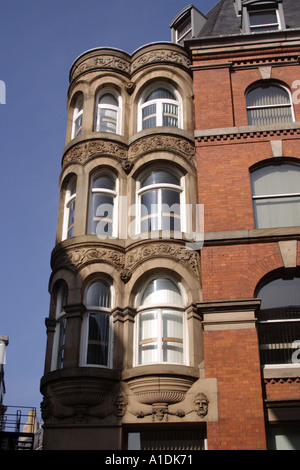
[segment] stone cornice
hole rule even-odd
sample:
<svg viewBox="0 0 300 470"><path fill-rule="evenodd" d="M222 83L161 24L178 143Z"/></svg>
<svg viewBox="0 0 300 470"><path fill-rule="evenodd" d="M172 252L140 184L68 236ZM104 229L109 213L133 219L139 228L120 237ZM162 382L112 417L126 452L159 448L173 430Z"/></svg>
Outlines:
<svg viewBox="0 0 300 470"><path fill-rule="evenodd" d="M191 163L195 157L195 149L194 142L187 136L185 132L178 129L176 133L164 128L154 129L151 135L143 132L137 133L129 144L125 143L121 136L117 136L113 135L109 137L105 134L90 133L78 139L70 145L65 148L62 159L62 166L63 168L72 163L78 163L83 165L92 158L99 156L108 156L116 159L120 162L124 164L124 170L127 161L132 163L143 155L154 152L165 151L179 155Z"/></svg>
<svg viewBox="0 0 300 470"><path fill-rule="evenodd" d="M300 133L300 122L292 122L279 125L253 126L241 126L225 128L197 130L194 132L196 143L211 143L209 142L217 143L221 141L230 143L238 141L242 141L248 139L269 139L273 137L282 138L285 136L298 136Z"/></svg>
<svg viewBox="0 0 300 470"><path fill-rule="evenodd" d="M156 65L168 65L183 68L189 73L191 63L188 52L180 46L174 43L153 43L144 46L136 51L131 55L119 49L107 48L100 48L91 50L84 53L76 59L71 68L69 78L71 83L79 77L87 73L100 71L102 70L115 72L124 75L129 79L139 70L146 67Z"/></svg>

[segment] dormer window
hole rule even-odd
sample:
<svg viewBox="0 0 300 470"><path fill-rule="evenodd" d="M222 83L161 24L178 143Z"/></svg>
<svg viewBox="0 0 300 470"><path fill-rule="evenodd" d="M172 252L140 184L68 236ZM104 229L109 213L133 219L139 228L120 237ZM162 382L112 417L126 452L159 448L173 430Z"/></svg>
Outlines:
<svg viewBox="0 0 300 470"><path fill-rule="evenodd" d="M206 22L206 17L198 10L192 5L189 5L177 15L170 25L171 31L171 40L178 44L183 45L185 40L195 37L197 38Z"/></svg>
<svg viewBox="0 0 300 470"><path fill-rule="evenodd" d="M242 4L242 31L245 33L254 33L280 30L285 29L284 12L283 14L282 0L263 1L253 0L245 0Z"/></svg>
<svg viewBox="0 0 300 470"><path fill-rule="evenodd" d="M268 10L257 10L249 11L249 16L250 32L254 32L277 30L281 29L280 26L279 14L276 8Z"/></svg>

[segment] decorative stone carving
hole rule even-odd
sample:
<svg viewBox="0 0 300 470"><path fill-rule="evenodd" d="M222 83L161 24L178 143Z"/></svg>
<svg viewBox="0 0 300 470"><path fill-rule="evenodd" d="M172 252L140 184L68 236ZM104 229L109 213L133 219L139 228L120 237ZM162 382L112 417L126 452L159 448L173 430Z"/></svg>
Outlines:
<svg viewBox="0 0 300 470"><path fill-rule="evenodd" d="M163 50L154 50L146 52L137 58L132 61L132 72L135 72L139 68L150 63L160 62L170 62L174 64L183 66L187 68L191 65L190 59L185 55L181 53L170 50Z"/></svg>
<svg viewBox="0 0 300 470"><path fill-rule="evenodd" d="M202 418L207 415L208 411L209 400L208 400L207 396L203 393L197 393L195 396L194 401L195 407L195 411L199 417L200 416Z"/></svg>
<svg viewBox="0 0 300 470"><path fill-rule="evenodd" d="M147 244L147 246L138 247L128 252L126 256L126 268L132 271L142 262L148 259L156 257L169 257L183 263L191 269L195 275L199 277L200 271L200 263L199 254L195 250L191 250L186 248L182 246L174 245L167 243L162 242L155 244Z"/></svg>
<svg viewBox="0 0 300 470"><path fill-rule="evenodd" d="M104 55L100 54L102 55L97 55L89 58L83 61L72 69L70 79L70 81L74 80L78 76L83 73L88 72L95 70L104 68L105 69L109 68L110 69L115 69L118 71L124 72L128 74L130 73L130 62L113 55Z"/></svg>
<svg viewBox="0 0 300 470"><path fill-rule="evenodd" d="M133 167L134 166L132 162L126 161L125 160L122 164L122 167L126 174L128 175L131 171Z"/></svg>
<svg viewBox="0 0 300 470"><path fill-rule="evenodd" d="M67 150L63 157L63 166L73 162L77 162L83 164L89 159L94 156L101 155L107 155L123 160L127 160L127 148L123 145L116 142L109 141L102 139L96 139L94 140L90 140L87 142L81 142Z"/></svg>
<svg viewBox="0 0 300 470"><path fill-rule="evenodd" d="M131 279L132 273L130 270L126 269L124 269L121 273L120 275L121 279L124 283L125 284Z"/></svg>
<svg viewBox="0 0 300 470"><path fill-rule="evenodd" d="M129 95L131 95L135 89L136 85L134 82L131 81L127 83L125 87L126 90Z"/></svg>
<svg viewBox="0 0 300 470"><path fill-rule="evenodd" d="M122 392L115 397L114 401L115 413L119 418L123 417L126 411L127 405L128 405L128 401L126 395Z"/></svg>
<svg viewBox="0 0 300 470"><path fill-rule="evenodd" d="M183 156L191 160L195 157L195 149L194 145L184 138L171 136L161 135L155 135L153 136L148 136L141 139L131 145L129 151L129 158L134 159L141 155L145 153L156 151L167 150Z"/></svg>
<svg viewBox="0 0 300 470"><path fill-rule="evenodd" d="M96 262L103 261L112 264L116 269L120 271L124 268L125 260L124 254L123 254L116 250L100 247L94 247L92 248L86 248L68 249L64 251L57 254L52 261L52 268L57 269L60 267L71 267L76 270L81 268L85 264L91 262Z"/></svg>

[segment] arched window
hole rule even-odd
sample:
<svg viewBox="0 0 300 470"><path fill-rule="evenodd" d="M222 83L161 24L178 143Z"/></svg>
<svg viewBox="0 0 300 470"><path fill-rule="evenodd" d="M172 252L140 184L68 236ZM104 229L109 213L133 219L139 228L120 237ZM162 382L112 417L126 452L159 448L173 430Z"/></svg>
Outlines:
<svg viewBox="0 0 300 470"><path fill-rule="evenodd" d="M121 133L121 97L114 92L103 92L98 95L96 105L96 114L95 131L100 132L109 132L119 134Z"/></svg>
<svg viewBox="0 0 300 470"><path fill-rule="evenodd" d="M84 321L83 328L83 336L82 343L83 347L82 354L82 365L89 365L106 367L110 367L111 361L112 340L111 323L111 318L110 314L111 308L111 287L108 283L101 281L97 281L92 283L87 290L85 304L87 311Z"/></svg>
<svg viewBox="0 0 300 470"><path fill-rule="evenodd" d="M289 163L284 164L270 165L259 168L251 173L251 179L255 228L261 228L286 227L293 226L300 226L300 166Z"/></svg>
<svg viewBox="0 0 300 470"><path fill-rule="evenodd" d="M293 112L291 96L288 90L282 86L274 83L262 83L260 82L249 90L246 95L246 103L247 109L248 125L263 125L289 122L294 121L294 116Z"/></svg>
<svg viewBox="0 0 300 470"><path fill-rule="evenodd" d="M262 363L266 365L279 364L291 364L295 363L294 354L300 347L300 277L295 277L292 279L277 278L266 284L256 292L256 297L262 299L260 312L258 314L258 328L261 358Z"/></svg>
<svg viewBox="0 0 300 470"><path fill-rule="evenodd" d="M69 238L73 237L74 231L75 208L76 192L76 177L73 177L67 186L65 196L64 218L63 229L63 239Z"/></svg>
<svg viewBox="0 0 300 470"><path fill-rule="evenodd" d="M140 130L158 126L177 127L175 128L181 127L181 110L178 93L174 90L163 86L154 88L153 87L144 94L141 101L139 110L140 114L139 123L140 121Z"/></svg>
<svg viewBox="0 0 300 470"><path fill-rule="evenodd" d="M182 222L182 207L184 195L183 176L177 173L162 169L157 169L143 175L137 182L137 205L139 212L137 219L137 233L159 230L183 231Z"/></svg>
<svg viewBox="0 0 300 470"><path fill-rule="evenodd" d="M83 94L80 94L76 101L74 110L73 119L72 138L74 138L80 135L82 131L82 127L83 109Z"/></svg>
<svg viewBox="0 0 300 470"><path fill-rule="evenodd" d="M185 363L185 328L184 301L180 290L177 284L171 279L164 277L160 277L150 280L138 295L137 302L138 311L136 325L137 347L136 365L155 363L174 363L181 364Z"/></svg>
<svg viewBox="0 0 300 470"><path fill-rule="evenodd" d="M66 314L64 308L67 304L68 290L67 286L65 282L61 282L58 288L56 295L56 302L55 317L57 322L56 327L54 338L54 342L52 362L52 370L59 369L63 368L64 357L65 343L66 321Z"/></svg>
<svg viewBox="0 0 300 470"><path fill-rule="evenodd" d="M113 237L117 236L118 214L117 204L118 186L118 181L115 175L109 172L105 172L96 175L92 180L91 185L90 204L89 233L93 234L97 234L99 238Z"/></svg>

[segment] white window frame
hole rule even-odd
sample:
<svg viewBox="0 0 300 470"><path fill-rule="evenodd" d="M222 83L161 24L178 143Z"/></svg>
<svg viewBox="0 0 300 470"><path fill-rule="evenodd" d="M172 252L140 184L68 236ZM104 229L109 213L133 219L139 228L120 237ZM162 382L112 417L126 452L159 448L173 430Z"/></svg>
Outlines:
<svg viewBox="0 0 300 470"><path fill-rule="evenodd" d="M53 343L51 366L51 371L60 369L63 367L58 367L58 361L60 350L64 351L65 345L65 339L63 343L64 344L60 344L61 333L62 323L63 321L64 335L66 330L66 313L63 308L64 307L63 302L64 289L68 286L60 285L57 291L56 305L56 309L55 314L56 324L54 336ZM58 309L60 305L61 309Z"/></svg>
<svg viewBox="0 0 300 470"><path fill-rule="evenodd" d="M105 89L100 92L96 96L95 123L95 132L104 132L109 133L116 134L120 135L122 128L122 100L121 95L114 90L110 89ZM111 110L116 112L117 119L116 120L116 132L100 131L100 127L101 111L102 109L106 109ZM118 106L107 104L101 104L100 101L102 97L107 94L111 95L118 101Z"/></svg>
<svg viewBox="0 0 300 470"><path fill-rule="evenodd" d="M185 199L186 199L185 192L185 176L175 170L171 169L167 167L158 167L152 170L153 171L165 171L175 175L180 181L180 185L171 184L167 183L162 183L152 184L141 188L141 182L147 175L151 171L144 172L142 174L137 180L136 185L136 234L144 233L141 228L142 218L141 210L142 204L141 205L142 195L145 193L152 190L158 190L158 205L157 209L158 225L158 230L162 230L162 190L167 189L177 191L180 195L180 232L186 232L186 222ZM152 213L147 215L150 216Z"/></svg>
<svg viewBox="0 0 300 470"><path fill-rule="evenodd" d="M178 44L182 43L189 34L192 33L192 18L190 14L177 28L176 31L176 41ZM179 37L179 30L182 30L186 25L190 25L189 29L185 30Z"/></svg>
<svg viewBox="0 0 300 470"><path fill-rule="evenodd" d="M252 195L253 206L253 210L254 222L255 220L255 215L256 217L254 206L254 202L257 201L267 199L271 199L275 200L281 198L285 198L288 200L289 198L300 197L300 192L292 193L267 194L259 195L255 195L253 186L252 177L255 173L255 171L257 171L261 168L256 168L256 170L253 170L250 174L251 189ZM274 167L273 165L266 165L265 168L269 168L271 174ZM290 165L292 163L289 162L285 162L287 163L282 163L280 166ZM263 229L268 228L266 227L258 227L256 222L255 224L255 228L258 229L262 228ZM300 175L300 168L298 165L294 165L294 166L299 168L299 177ZM267 227L270 228L277 228L280 226L275 226L277 227ZM296 225L291 225L294 226L298 226ZM285 225L282 226L285 227Z"/></svg>
<svg viewBox="0 0 300 470"><path fill-rule="evenodd" d="M75 212L76 200L76 196L77 184L76 177L72 177L70 181L67 186L65 195L64 210L63 230L62 239L64 240L72 237L69 235L70 229L74 229L74 222L73 224L69 224L70 211L72 210L72 206L74 203L74 209L73 209ZM76 193L72 194L72 189L74 184L75 186L75 192Z"/></svg>
<svg viewBox="0 0 300 470"><path fill-rule="evenodd" d="M95 367L105 369L111 369L113 365L113 342L114 338L113 323L113 318L111 313L114 299L114 290L112 284L105 280L101 279L93 280L86 289L85 294L84 302L86 306L86 311L83 318L81 333L81 342L79 364L80 367ZM89 328L89 314L100 314L107 315L109 318L108 348L107 353L107 365L99 364L93 364L87 363L88 342ZM86 301L88 289L93 283L98 281L106 283L109 288L110 292L110 302L111 304L109 308L101 307L90 306L86 305Z"/></svg>
<svg viewBox="0 0 300 470"><path fill-rule="evenodd" d="M157 83L152 86L147 88L142 95L139 102L138 111L138 131L144 130L143 126L143 109L151 105L156 105L156 110L155 114L156 120L156 125L153 127L159 127L163 126L163 104L167 104L176 105L178 110L177 120L178 126L174 129L182 128L182 100L180 95L177 90L173 87L162 82L163 83ZM157 89L162 88L175 96L175 100L164 98L159 99L154 99L149 101L145 101L147 96ZM148 129L150 128L145 128L145 130Z"/></svg>
<svg viewBox="0 0 300 470"><path fill-rule="evenodd" d="M176 305L169 303L154 304L142 306L138 306L142 298L144 292L150 282L158 277L162 278L165 276L151 276L149 280L141 288L136 297L136 310L134 334L134 342L135 346L133 356L133 361L134 367L137 367L152 364L166 364L171 362L162 361L163 349L163 343L168 341L168 337L163 342L162 329L162 310L172 310L175 312L180 312L182 315L182 338L183 352L182 362L175 362L171 364L186 366L189 365L189 350L188 331L186 309L186 295L181 283L167 276L164 277L171 280L175 284L179 291L182 299L183 305ZM146 363L139 363L139 352L140 340L139 336L140 322L140 314L149 312L156 311L158 312L158 322L157 341L153 337L153 343L157 343L158 360L156 362ZM150 343L147 339L146 341Z"/></svg>
<svg viewBox="0 0 300 470"><path fill-rule="evenodd" d="M269 7L265 9L258 9L252 8L254 9L248 9L248 13L249 23L250 32L256 32L259 28L260 30L262 29L266 31L273 31L273 29L267 29L273 26L277 26L277 29L274 29L274 31L281 30L282 28L279 12L277 7L275 6L273 7ZM271 12L275 11L276 15L277 21L276 23L262 23L258 25L251 25L251 19L250 21L251 13L267 13L271 11ZM262 31L258 31L259 32L264 32Z"/></svg>
<svg viewBox="0 0 300 470"><path fill-rule="evenodd" d="M247 103L247 95L253 90L257 88L261 88L263 91L263 84L260 84L254 85L247 90L246 95L246 110L247 112L252 110L259 109L285 108L290 108L291 110L292 121L289 122L295 122L295 117L293 104L292 97L290 90L286 87L281 84L274 82L270 82L269 85L272 86L278 86L276 87L281 88L285 91L286 91L289 97L289 103L287 104L261 105L253 106L249 106ZM264 125L266 125L273 124L274 123L270 121L269 123Z"/></svg>
<svg viewBox="0 0 300 470"><path fill-rule="evenodd" d="M90 194L89 209L88 232L91 234L98 234L93 232L92 227L94 219L97 214L93 214L93 196L96 194L100 194L109 196L113 198L112 221L112 234L107 237L110 238L118 238L119 212L119 179L113 172L104 170L93 175L90 182ZM93 188L93 184L96 179L102 175L106 175L114 180L115 184L115 190L113 190L102 188ZM101 218L99 215L99 222Z"/></svg>
<svg viewBox="0 0 300 470"><path fill-rule="evenodd" d="M73 114L72 134L72 139L82 134L82 124L83 112L84 98L82 93L77 97ZM76 124L79 119L81 119L81 124L76 133ZM82 104L79 108L79 104L82 100Z"/></svg>

